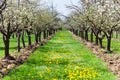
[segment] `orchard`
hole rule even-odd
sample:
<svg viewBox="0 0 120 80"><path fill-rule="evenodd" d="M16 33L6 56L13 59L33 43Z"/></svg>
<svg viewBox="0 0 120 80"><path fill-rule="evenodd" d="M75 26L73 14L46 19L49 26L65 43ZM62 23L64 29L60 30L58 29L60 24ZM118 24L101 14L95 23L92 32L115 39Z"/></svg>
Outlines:
<svg viewBox="0 0 120 80"><path fill-rule="evenodd" d="M119 80L120 78L120 20L120 0L78 0L77 4L72 3L67 5L65 5L66 9L72 11L66 15L58 10L64 6L58 7L56 7L60 5L54 5L54 0L53 3L45 2L42 0L0 0L0 79L5 80ZM58 0L58 4L61 5L68 2L62 2Z"/></svg>

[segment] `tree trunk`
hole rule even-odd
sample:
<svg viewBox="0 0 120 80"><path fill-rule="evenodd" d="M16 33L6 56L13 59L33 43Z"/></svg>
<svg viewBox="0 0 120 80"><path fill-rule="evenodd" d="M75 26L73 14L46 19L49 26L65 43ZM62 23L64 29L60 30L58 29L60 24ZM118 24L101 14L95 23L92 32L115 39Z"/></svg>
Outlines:
<svg viewBox="0 0 120 80"><path fill-rule="evenodd" d="M20 45L20 39L21 35L22 34L18 33L18 42L17 40L18 44L18 48L17 46L18 50L19 53L21 48Z"/></svg>
<svg viewBox="0 0 120 80"><path fill-rule="evenodd" d="M46 38L46 31L43 31L43 36L45 40Z"/></svg>
<svg viewBox="0 0 120 80"><path fill-rule="evenodd" d="M75 35L76 30L74 28L73 32Z"/></svg>
<svg viewBox="0 0 120 80"><path fill-rule="evenodd" d="M31 42L31 35L28 35L28 45L29 45L33 44Z"/></svg>
<svg viewBox="0 0 120 80"><path fill-rule="evenodd" d="M78 30L76 30L76 34L78 37Z"/></svg>
<svg viewBox="0 0 120 80"><path fill-rule="evenodd" d="M81 34L80 33L80 29L79 32L79 37Z"/></svg>
<svg viewBox="0 0 120 80"><path fill-rule="evenodd" d="M110 46L111 48L111 37L107 37L107 51L111 51Z"/></svg>
<svg viewBox="0 0 120 80"><path fill-rule="evenodd" d="M41 41L41 33L40 31L38 37L40 43Z"/></svg>
<svg viewBox="0 0 120 80"><path fill-rule="evenodd" d="M22 38L22 42L24 49L26 45L25 44L24 36L24 32L23 31Z"/></svg>
<svg viewBox="0 0 120 80"><path fill-rule="evenodd" d="M55 31L57 30L53 29L55 35Z"/></svg>
<svg viewBox="0 0 120 80"><path fill-rule="evenodd" d="M47 30L47 37L49 37L49 30Z"/></svg>
<svg viewBox="0 0 120 80"><path fill-rule="evenodd" d="M49 32L49 36L51 35L51 31L50 33L51 29L50 28Z"/></svg>
<svg viewBox="0 0 120 80"><path fill-rule="evenodd" d="M95 44L98 45L98 36L96 36L96 39Z"/></svg>
<svg viewBox="0 0 120 80"><path fill-rule="evenodd" d="M38 40L38 33L35 33L35 37L36 45L39 41Z"/></svg>
<svg viewBox="0 0 120 80"><path fill-rule="evenodd" d="M85 30L85 40L88 41L88 30Z"/></svg>
<svg viewBox="0 0 120 80"><path fill-rule="evenodd" d="M10 56L9 51L9 46L10 40L9 42L10 36L9 35L5 36L3 34L3 39L5 47L5 58L6 58Z"/></svg>
<svg viewBox="0 0 120 80"><path fill-rule="evenodd" d="M28 45L29 45L33 44L31 42L31 34L28 30L27 32L28 38Z"/></svg>
<svg viewBox="0 0 120 80"><path fill-rule="evenodd" d="M93 32L92 30L90 35L91 39L91 42L93 42Z"/></svg>
<svg viewBox="0 0 120 80"><path fill-rule="evenodd" d="M49 31L49 35L53 34L52 33L50 29Z"/></svg>
<svg viewBox="0 0 120 80"><path fill-rule="evenodd" d="M99 38L100 47L103 48L102 42L102 38Z"/></svg>
<svg viewBox="0 0 120 80"><path fill-rule="evenodd" d="M81 38L84 39L84 33L85 32L81 31Z"/></svg>

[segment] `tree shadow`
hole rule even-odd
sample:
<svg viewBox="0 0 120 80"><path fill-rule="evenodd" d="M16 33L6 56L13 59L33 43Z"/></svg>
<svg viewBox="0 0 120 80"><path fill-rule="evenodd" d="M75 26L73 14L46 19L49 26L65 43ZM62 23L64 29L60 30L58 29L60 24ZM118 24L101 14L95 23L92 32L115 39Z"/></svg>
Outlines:
<svg viewBox="0 0 120 80"><path fill-rule="evenodd" d="M0 50L4 50L6 48L4 47L0 47ZM17 49L17 47L11 47L8 49Z"/></svg>

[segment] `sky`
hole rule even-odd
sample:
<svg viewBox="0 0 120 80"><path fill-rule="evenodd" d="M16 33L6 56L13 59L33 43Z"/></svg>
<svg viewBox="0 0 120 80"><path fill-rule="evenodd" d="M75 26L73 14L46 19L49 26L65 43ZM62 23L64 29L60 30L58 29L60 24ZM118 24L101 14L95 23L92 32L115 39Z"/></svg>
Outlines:
<svg viewBox="0 0 120 80"><path fill-rule="evenodd" d="M67 16L70 12L70 9L66 8L66 5L71 5L72 3L75 4L79 4L77 3L81 0L46 0L48 5L52 4L52 2L54 6L58 11L59 12L63 15Z"/></svg>

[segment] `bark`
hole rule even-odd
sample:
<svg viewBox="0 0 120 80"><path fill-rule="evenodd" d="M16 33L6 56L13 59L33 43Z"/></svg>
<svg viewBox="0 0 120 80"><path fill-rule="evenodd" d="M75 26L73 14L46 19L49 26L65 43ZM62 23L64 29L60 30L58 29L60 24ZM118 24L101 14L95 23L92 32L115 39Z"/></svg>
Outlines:
<svg viewBox="0 0 120 80"><path fill-rule="evenodd" d="M41 31L40 30L38 37L40 43L41 40Z"/></svg>
<svg viewBox="0 0 120 80"><path fill-rule="evenodd" d="M17 45L18 51L19 53L21 48L20 45L20 39L21 35L22 34L18 33L18 42L17 40L18 44L18 47Z"/></svg>
<svg viewBox="0 0 120 80"><path fill-rule="evenodd" d="M107 51L111 51L111 37L108 37L107 40Z"/></svg>
<svg viewBox="0 0 120 80"><path fill-rule="evenodd" d="M43 38L46 39L46 31L44 29L43 34Z"/></svg>
<svg viewBox="0 0 120 80"><path fill-rule="evenodd" d="M10 36L8 35L4 36L3 34L3 39L5 47L5 58L9 56L10 56L9 52L9 48L10 40L9 42Z"/></svg>
<svg viewBox="0 0 120 80"><path fill-rule="evenodd" d="M49 31L49 35L52 35L51 29L52 30L51 28Z"/></svg>
<svg viewBox="0 0 120 80"><path fill-rule="evenodd" d="M11 56L10 57L9 50L10 39L10 35L9 34L5 36L3 34L3 40L5 47L5 59L14 60L15 60L15 58Z"/></svg>
<svg viewBox="0 0 120 80"><path fill-rule="evenodd" d="M49 31L49 35L52 35L53 33L51 28Z"/></svg>
<svg viewBox="0 0 120 80"><path fill-rule="evenodd" d="M90 38L91 38L91 42L93 42L93 31L91 31Z"/></svg>
<svg viewBox="0 0 120 80"><path fill-rule="evenodd" d="M24 37L24 33L23 31L22 38L22 42L24 49L26 47Z"/></svg>
<svg viewBox="0 0 120 80"><path fill-rule="evenodd" d="M38 33L35 33L35 37L36 45L39 41L38 38Z"/></svg>
<svg viewBox="0 0 120 80"><path fill-rule="evenodd" d="M77 37L79 34L77 29L76 32Z"/></svg>
<svg viewBox="0 0 120 80"><path fill-rule="evenodd" d="M102 42L102 38L99 38L100 47L103 48Z"/></svg>
<svg viewBox="0 0 120 80"><path fill-rule="evenodd" d="M81 38L84 39L84 33L85 32L81 31Z"/></svg>
<svg viewBox="0 0 120 80"><path fill-rule="evenodd" d="M28 30L27 32L28 38L28 45L29 45L33 44L31 42L31 34Z"/></svg>
<svg viewBox="0 0 120 80"><path fill-rule="evenodd" d="M85 30L85 40L88 41L88 30Z"/></svg>
<svg viewBox="0 0 120 80"><path fill-rule="evenodd" d="M95 43L97 46L98 44L98 36L96 36Z"/></svg>
<svg viewBox="0 0 120 80"><path fill-rule="evenodd" d="M28 35L28 45L29 45L33 44L31 42L31 35Z"/></svg>
<svg viewBox="0 0 120 80"><path fill-rule="evenodd" d="M95 44L98 45L99 40L99 36L98 36L101 31L101 30L92 29L93 32L96 38L95 39Z"/></svg>
<svg viewBox="0 0 120 80"><path fill-rule="evenodd" d="M49 30L47 30L47 37L49 37Z"/></svg>
<svg viewBox="0 0 120 80"><path fill-rule="evenodd" d="M107 38L107 51L111 52L111 42L113 31L114 30L110 30L112 31L104 32Z"/></svg>
<svg viewBox="0 0 120 80"><path fill-rule="evenodd" d="M53 34L55 34L55 29L53 29Z"/></svg>
<svg viewBox="0 0 120 80"><path fill-rule="evenodd" d="M75 30L74 34L77 35L77 30Z"/></svg>
<svg viewBox="0 0 120 80"><path fill-rule="evenodd" d="M79 37L81 34L80 33L80 29L79 32Z"/></svg>

